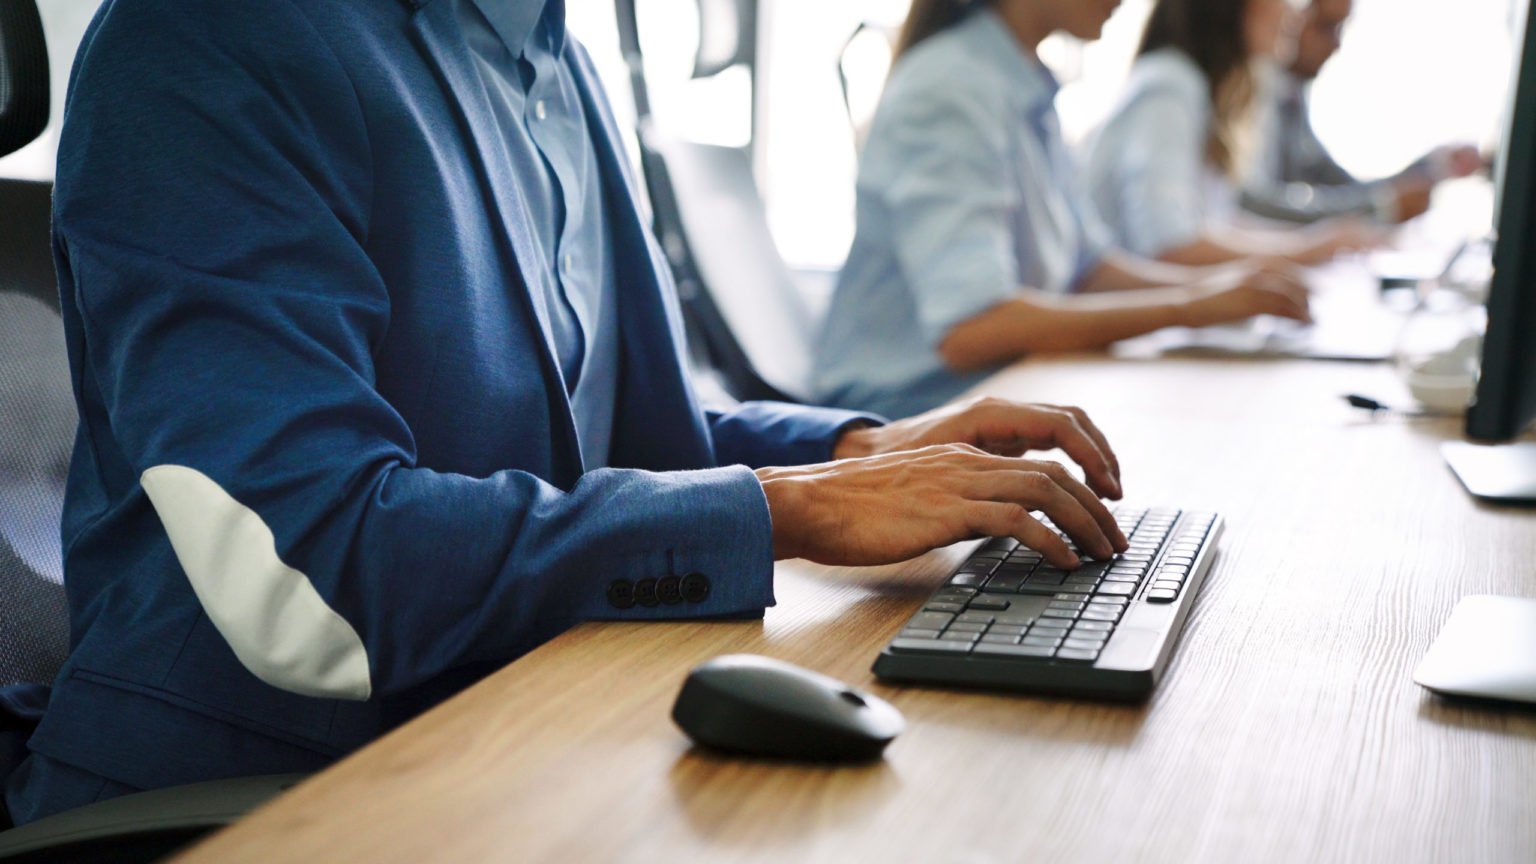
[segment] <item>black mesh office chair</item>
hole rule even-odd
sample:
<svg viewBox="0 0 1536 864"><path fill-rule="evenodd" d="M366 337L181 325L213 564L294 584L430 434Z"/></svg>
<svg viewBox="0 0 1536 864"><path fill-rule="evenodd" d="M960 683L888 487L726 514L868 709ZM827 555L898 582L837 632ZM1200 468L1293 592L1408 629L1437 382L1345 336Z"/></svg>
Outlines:
<svg viewBox="0 0 1536 864"><path fill-rule="evenodd" d="M641 165L653 211L654 229L673 270L692 347L701 349L734 398L810 402L813 316L773 243L747 150L685 141L666 135L652 115L636 18L636 0L615 0L619 36L634 96ZM709 77L734 66L745 66L756 81L757 0L698 0L700 36L693 72L695 78Z"/></svg>
<svg viewBox="0 0 1536 864"><path fill-rule="evenodd" d="M68 650L68 610L63 586L59 529L64 479L76 423L50 246L51 183L0 179L0 688L15 703L41 703ZM156 860L244 814L302 778L288 775L218 781L132 795L64 813L0 834L0 862L131 862ZM32 142L46 127L49 114L49 71L41 21L33 0L0 0L0 157ZM17 753L0 753L0 790ZM24 720L13 712L0 711L0 721L20 730ZM10 825L0 800L0 828Z"/></svg>

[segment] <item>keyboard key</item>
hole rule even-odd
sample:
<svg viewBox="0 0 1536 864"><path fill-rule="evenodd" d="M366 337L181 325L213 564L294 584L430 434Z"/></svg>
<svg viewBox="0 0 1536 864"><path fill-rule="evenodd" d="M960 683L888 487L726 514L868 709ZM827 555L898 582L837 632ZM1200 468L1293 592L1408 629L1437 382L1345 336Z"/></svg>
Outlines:
<svg viewBox="0 0 1536 864"><path fill-rule="evenodd" d="M1040 619L1034 624L1030 630L1030 635L1053 631L1064 633L1072 626L1071 620L1051 619Z"/></svg>
<svg viewBox="0 0 1536 864"><path fill-rule="evenodd" d="M934 601L943 600L955 602L957 598L962 601L978 593L977 588L951 585L946 585L929 598Z"/></svg>
<svg viewBox="0 0 1536 864"><path fill-rule="evenodd" d="M970 623L991 624L995 619L993 615L983 612L966 612L956 617L956 622Z"/></svg>
<svg viewBox="0 0 1536 864"><path fill-rule="evenodd" d="M956 572L968 572L989 573L996 569L1001 562L1002 558L973 558L968 560L958 568Z"/></svg>
<svg viewBox="0 0 1536 864"><path fill-rule="evenodd" d="M1071 632L1075 633L1084 632L1099 632L1108 633L1114 629L1114 624L1108 621L1086 620L1079 620L1075 625Z"/></svg>
<svg viewBox="0 0 1536 864"><path fill-rule="evenodd" d="M1015 645L1007 645L985 643L978 645L974 653L979 656L1050 658L1055 652L1055 648L1037 646Z"/></svg>
<svg viewBox="0 0 1536 864"><path fill-rule="evenodd" d="M1101 595L1122 596L1126 596L1134 593L1136 585L1123 582L1107 582L1096 588L1096 594Z"/></svg>
<svg viewBox="0 0 1536 864"><path fill-rule="evenodd" d="M1101 650L1107 639L1102 639L1080 638L1074 636L1064 640L1061 647L1065 650L1085 650L1092 651L1096 653Z"/></svg>
<svg viewBox="0 0 1536 864"><path fill-rule="evenodd" d="M1071 620L1078 617L1078 612L1058 609L1050 609L1048 608L1040 613L1040 618L1062 619Z"/></svg>
<svg viewBox="0 0 1536 864"><path fill-rule="evenodd" d="M1067 611L1075 613L1082 610L1086 604L1081 600L1070 601L1054 600L1048 604L1047 608Z"/></svg>
<svg viewBox="0 0 1536 864"><path fill-rule="evenodd" d="M1021 574L994 574L985 585L984 590L989 593L1017 593L1020 587L1024 584L1025 576Z"/></svg>
<svg viewBox="0 0 1536 864"><path fill-rule="evenodd" d="M1082 620L1106 621L1109 622L1117 621L1119 617L1119 612L1102 607L1085 609L1080 615Z"/></svg>
<svg viewBox="0 0 1536 864"><path fill-rule="evenodd" d="M984 582L986 578L985 574L981 574L965 572L960 572L952 576L949 580L949 585L971 587L978 587Z"/></svg>
<svg viewBox="0 0 1536 864"><path fill-rule="evenodd" d="M1121 573L1115 573L1106 576L1104 582L1107 583L1113 582L1126 583L1134 585L1140 582L1142 577L1138 575L1125 574Z"/></svg>
<svg viewBox="0 0 1536 864"><path fill-rule="evenodd" d="M1177 598L1177 592L1167 589L1154 589L1148 591L1145 596L1147 601L1151 603L1167 603L1171 602Z"/></svg>
<svg viewBox="0 0 1536 864"><path fill-rule="evenodd" d="M908 628L903 630L898 634L899 638L920 639L936 639L940 636L940 631L927 629L913 628Z"/></svg>
<svg viewBox="0 0 1536 864"><path fill-rule="evenodd" d="M1034 647L1046 647L1053 648L1061 643L1062 638L1057 636L1041 636L1031 635L1022 638L1018 644Z"/></svg>
<svg viewBox="0 0 1536 864"><path fill-rule="evenodd" d="M981 634L974 632L955 631L951 629L941 634L938 638L942 641L956 641L975 642Z"/></svg>
<svg viewBox="0 0 1536 864"><path fill-rule="evenodd" d="M1018 644L1020 637L1015 634L999 634L989 633L981 637L980 643L989 644Z"/></svg>
<svg viewBox="0 0 1536 864"><path fill-rule="evenodd" d="M1101 606L1124 607L1129 602L1127 598L1122 596L1106 596L1100 595L1092 597L1089 603L1089 607Z"/></svg>
<svg viewBox="0 0 1536 864"><path fill-rule="evenodd" d="M920 612L909 619L907 626L911 628L942 630L954 620L955 615L939 612Z"/></svg>
<svg viewBox="0 0 1536 864"><path fill-rule="evenodd" d="M959 613L965 609L965 605L962 603L938 601L940 602L930 602L924 607L924 611L950 613Z"/></svg>
<svg viewBox="0 0 1536 864"><path fill-rule="evenodd" d="M1152 582L1150 587L1154 589L1165 589L1177 592L1181 586L1181 582L1175 580L1161 579Z"/></svg>
<svg viewBox="0 0 1536 864"><path fill-rule="evenodd" d="M988 632L991 634L996 634L1020 636L1027 630L1027 625L1022 625L996 624Z"/></svg>
<svg viewBox="0 0 1536 864"><path fill-rule="evenodd" d="M960 632L983 633L987 628L989 624L978 622L960 622L958 621L950 625L946 632Z"/></svg>
<svg viewBox="0 0 1536 864"><path fill-rule="evenodd" d="M1056 658L1063 660L1092 662L1098 658L1099 650L1077 649L1062 648L1056 652Z"/></svg>
<svg viewBox="0 0 1536 864"><path fill-rule="evenodd" d="M972 643L968 642L937 640L907 639L899 638L892 641L889 647L893 652L906 653L966 654L971 651Z"/></svg>
<svg viewBox="0 0 1536 864"><path fill-rule="evenodd" d="M999 611L1009 609L1010 601L999 596L983 594L971 599L968 608L972 610L986 610Z"/></svg>
<svg viewBox="0 0 1536 864"><path fill-rule="evenodd" d="M1192 556L1182 555L1169 555L1163 561L1163 565L1178 565L1188 567L1192 567L1194 560Z"/></svg>
<svg viewBox="0 0 1536 864"><path fill-rule="evenodd" d="M1026 579L1026 584L1033 586L1060 586L1065 582L1066 578L1065 573L1055 574L1045 574L1037 571Z"/></svg>

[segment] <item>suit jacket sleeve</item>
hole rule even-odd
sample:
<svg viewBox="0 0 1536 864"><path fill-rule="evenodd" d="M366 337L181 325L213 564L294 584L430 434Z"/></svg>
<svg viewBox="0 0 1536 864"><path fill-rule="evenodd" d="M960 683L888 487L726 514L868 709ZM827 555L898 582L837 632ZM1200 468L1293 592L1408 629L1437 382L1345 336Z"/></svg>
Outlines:
<svg viewBox="0 0 1536 864"><path fill-rule="evenodd" d="M590 472L567 491L514 469L475 478L418 467L411 430L374 386L373 354L390 325L390 296L366 251L370 209L405 204L370 200L370 153L389 142L371 140L345 69L295 4L280 0L185 4L148 2L108 6L77 68L57 183L56 242L62 289L79 308L86 337L75 375L90 377L107 407L111 441L137 473L124 479L123 506L153 506L204 610L247 668L272 685L309 695L359 699L409 688L465 663L508 660L576 622L593 617L656 618L740 614L772 605L771 525L761 486L745 466L668 473L607 469ZM688 602L617 609L609 599L612 581L677 577L702 573ZM764 410L748 408L719 425L724 440ZM783 452L795 452L809 432L779 436ZM774 450L759 443L740 448L760 455Z"/></svg>

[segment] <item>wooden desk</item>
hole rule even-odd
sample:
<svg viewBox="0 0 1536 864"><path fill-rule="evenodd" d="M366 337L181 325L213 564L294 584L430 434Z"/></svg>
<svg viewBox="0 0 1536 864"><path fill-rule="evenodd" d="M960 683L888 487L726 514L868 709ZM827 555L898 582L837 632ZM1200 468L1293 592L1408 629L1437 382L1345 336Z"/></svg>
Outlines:
<svg viewBox="0 0 1536 864"><path fill-rule="evenodd" d="M1536 711L1444 703L1411 683L1412 671L1460 596L1473 593L1536 594L1536 513L1474 504L1438 457L1437 443L1458 434L1457 421L1366 417L1337 398L1346 391L1397 398L1396 378L1386 366L1286 362L1165 360L1153 363L1082 357L1018 365L988 382L991 393L1087 406L1119 450L1128 494L1143 502L1220 510L1229 520L1221 551L1165 680L1149 702L1138 706L885 686L868 672L876 652L966 549L964 545L894 567L857 571L784 563L777 571L777 604L761 623L593 624L574 630L302 786L186 855L188 862L392 861L1147 861L1536 862ZM835 769L727 760L693 750L668 717L672 699L689 667L715 654L744 651L775 656L838 676L890 699L910 724L876 766Z"/></svg>

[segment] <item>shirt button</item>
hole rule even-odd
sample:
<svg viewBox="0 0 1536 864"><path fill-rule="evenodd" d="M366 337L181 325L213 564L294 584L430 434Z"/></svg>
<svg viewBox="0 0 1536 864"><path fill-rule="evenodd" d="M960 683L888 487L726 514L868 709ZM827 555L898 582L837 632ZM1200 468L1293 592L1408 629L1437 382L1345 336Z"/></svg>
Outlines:
<svg viewBox="0 0 1536 864"><path fill-rule="evenodd" d="M681 592L683 599L691 603L699 603L706 599L710 590L710 582L707 576L700 573L693 573L684 577L681 583Z"/></svg>
<svg viewBox="0 0 1536 864"><path fill-rule="evenodd" d="M562 272L568 275L573 271L574 264L572 256L568 253L561 256L560 264Z"/></svg>
<svg viewBox="0 0 1536 864"><path fill-rule="evenodd" d="M537 120L542 121L546 119L547 113L546 104L544 100L537 100L534 105L534 113Z"/></svg>

